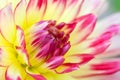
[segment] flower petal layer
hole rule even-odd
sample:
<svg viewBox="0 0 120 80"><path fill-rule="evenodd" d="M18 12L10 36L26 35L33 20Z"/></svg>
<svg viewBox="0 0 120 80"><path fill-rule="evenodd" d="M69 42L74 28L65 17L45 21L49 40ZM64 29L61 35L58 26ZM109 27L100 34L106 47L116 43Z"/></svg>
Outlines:
<svg viewBox="0 0 120 80"><path fill-rule="evenodd" d="M61 74L71 72L75 70L78 70L79 69L79 65L78 64L66 63L64 64L63 64L56 69L55 72L59 74Z"/></svg>
<svg viewBox="0 0 120 80"><path fill-rule="evenodd" d="M6 80L20 80L24 79L23 76L25 77L25 75L26 75L24 71L20 69L20 67L18 65L14 66L12 65L9 67L8 68L6 71L6 72L5 76Z"/></svg>
<svg viewBox="0 0 120 80"><path fill-rule="evenodd" d="M13 43L15 40L16 29L13 16L12 8L10 4L4 8L0 11L0 29L1 33L5 38L7 40L11 43Z"/></svg>
<svg viewBox="0 0 120 80"><path fill-rule="evenodd" d="M42 18L43 17L46 10L47 2L47 0L30 0L28 4L27 8L26 12L27 10L27 22L28 26L30 26L37 22L39 22Z"/></svg>
<svg viewBox="0 0 120 80"><path fill-rule="evenodd" d="M26 0L21 0L16 7L14 12L15 22L15 23L24 29L25 29L26 25L27 27L26 16L26 12L27 4ZM21 18L21 16L22 16L22 17Z"/></svg>
<svg viewBox="0 0 120 80"><path fill-rule="evenodd" d="M96 16L95 16L92 14L89 14L85 15L81 17L74 20L72 21L77 23L77 25L75 29L71 34L70 40L71 42L71 44L76 44L83 41L84 40L91 34L95 26L96 22ZM76 38L76 36L77 36L77 37Z"/></svg>

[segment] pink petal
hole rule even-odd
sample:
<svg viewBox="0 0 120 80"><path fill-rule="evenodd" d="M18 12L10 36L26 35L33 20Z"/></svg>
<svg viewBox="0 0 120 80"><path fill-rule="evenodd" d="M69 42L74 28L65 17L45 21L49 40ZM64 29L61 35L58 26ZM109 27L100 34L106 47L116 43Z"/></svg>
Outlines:
<svg viewBox="0 0 120 80"><path fill-rule="evenodd" d="M109 61L104 61L101 63L99 63L91 65L91 69L98 72L98 73L92 75L109 75L117 72L120 71L120 60L118 59L119 60Z"/></svg>
<svg viewBox="0 0 120 80"><path fill-rule="evenodd" d="M43 46L36 54L36 58L46 57L50 54L47 53L49 53L51 42L54 40L51 40Z"/></svg>
<svg viewBox="0 0 120 80"><path fill-rule="evenodd" d="M25 61L22 63L20 64L25 64L30 65L29 58L29 56L27 50L20 47L16 47L16 49L18 53L18 58L20 59L21 58Z"/></svg>
<svg viewBox="0 0 120 80"><path fill-rule="evenodd" d="M119 35L114 37L111 39L111 43L110 47L102 54L107 54L105 55L100 55L100 57L112 57L119 56L120 55L119 51L120 53L120 45L119 40L120 42L120 36Z"/></svg>
<svg viewBox="0 0 120 80"><path fill-rule="evenodd" d="M17 47L26 48L25 38L24 33L24 31L18 26L17 26L16 39L16 45Z"/></svg>
<svg viewBox="0 0 120 80"><path fill-rule="evenodd" d="M23 56L25 60L26 63L29 64L29 58L26 48L26 44L25 40L24 31L18 26L17 26L16 39L16 44L15 42L16 48L16 49L18 52L18 54Z"/></svg>
<svg viewBox="0 0 120 80"><path fill-rule="evenodd" d="M62 64L64 60L65 59L61 56L55 56L57 57L53 57L48 60L47 61L46 63L48 67L52 69L56 68Z"/></svg>
<svg viewBox="0 0 120 80"><path fill-rule="evenodd" d="M71 46L69 41L67 44L66 44L62 47L60 55L65 55L70 48Z"/></svg>
<svg viewBox="0 0 120 80"><path fill-rule="evenodd" d="M22 80L22 79L18 71L19 70L16 70L12 67L8 67L7 71L6 69L5 78L7 80Z"/></svg>
<svg viewBox="0 0 120 80"><path fill-rule="evenodd" d="M76 54L74 55L73 55L66 57L66 59L64 63L74 63L72 64L76 63L74 64L80 64L78 65L84 64L88 62L95 57L94 56L93 54Z"/></svg>
<svg viewBox="0 0 120 80"><path fill-rule="evenodd" d="M67 63L65 64L64 64L59 67L55 70L57 72L55 73L61 74L71 72L75 70L79 69L79 68L78 64L75 64Z"/></svg>
<svg viewBox="0 0 120 80"><path fill-rule="evenodd" d="M92 14L89 14L85 15L81 17L74 20L73 21L73 22L77 22L77 25L75 29L71 34L70 41L73 43L71 44L76 44L82 42L84 40L92 33L96 23L96 17ZM76 36L77 36L77 37L76 38Z"/></svg>
<svg viewBox="0 0 120 80"><path fill-rule="evenodd" d="M28 4L27 11L27 20L28 26L30 26L37 22L41 20L45 13L47 4L47 0L30 0Z"/></svg>
<svg viewBox="0 0 120 80"><path fill-rule="evenodd" d="M68 23L70 24L66 24L66 29L63 31L67 34L71 33L75 28L76 24L77 23ZM65 27L64 26L64 28L65 28Z"/></svg>
<svg viewBox="0 0 120 80"><path fill-rule="evenodd" d="M32 74L28 74L31 76L36 80L46 80L42 75Z"/></svg>
<svg viewBox="0 0 120 80"><path fill-rule="evenodd" d="M103 52L110 46L110 42L113 36L118 35L120 32L120 26L118 25L113 25L111 26L103 33L95 40L92 42L91 43L89 47L91 47L95 48L96 52L95 50L95 53L99 54L97 53L102 53Z"/></svg>
<svg viewBox="0 0 120 80"><path fill-rule="evenodd" d="M46 80L46 78L41 74L37 71L39 73L35 73L30 70L28 66L26 69L26 73L32 77L34 78L32 79L39 80ZM24 79L27 80L27 79L28 78Z"/></svg>
<svg viewBox="0 0 120 80"><path fill-rule="evenodd" d="M55 26L66 34L70 34L75 28L76 26L76 22L73 22L66 24L62 22L63 23L59 23L59 24Z"/></svg>
<svg viewBox="0 0 120 80"><path fill-rule="evenodd" d="M4 37L4 38L10 42L11 43L13 43L15 40L16 27L15 27L13 15L11 4L8 5L4 8L1 10L0 11L0 29L1 33Z"/></svg>
<svg viewBox="0 0 120 80"><path fill-rule="evenodd" d="M120 34L120 25L118 24L114 24L110 26L104 31L107 33L111 33L112 37L113 36ZM103 35L104 35L104 34L103 33Z"/></svg>

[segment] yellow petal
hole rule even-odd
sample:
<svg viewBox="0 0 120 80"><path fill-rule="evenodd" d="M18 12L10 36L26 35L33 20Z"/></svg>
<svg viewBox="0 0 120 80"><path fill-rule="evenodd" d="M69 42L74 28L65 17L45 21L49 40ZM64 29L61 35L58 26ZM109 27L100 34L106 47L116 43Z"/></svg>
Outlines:
<svg viewBox="0 0 120 80"><path fill-rule="evenodd" d="M26 26L26 12L27 4L26 0L21 0L18 4L15 10L15 23L21 27L22 27L23 30Z"/></svg>

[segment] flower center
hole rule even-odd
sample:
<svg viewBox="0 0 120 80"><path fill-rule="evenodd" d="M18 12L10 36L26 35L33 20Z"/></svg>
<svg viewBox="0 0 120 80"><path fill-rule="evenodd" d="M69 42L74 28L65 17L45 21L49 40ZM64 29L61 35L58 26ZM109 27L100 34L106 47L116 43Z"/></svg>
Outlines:
<svg viewBox="0 0 120 80"><path fill-rule="evenodd" d="M55 56L62 56L69 50L70 46L70 44L68 40L69 38L69 34L65 34L62 30L62 28L60 30L60 27L63 27L65 26L65 23L56 24L56 22L54 21L42 21L33 26L32 27L30 31L30 36L32 36L28 39L32 39L29 43L31 44L32 48L30 50L32 51L28 53L35 55L34 56L37 58L43 58L41 59L45 58L45 60L47 60Z"/></svg>

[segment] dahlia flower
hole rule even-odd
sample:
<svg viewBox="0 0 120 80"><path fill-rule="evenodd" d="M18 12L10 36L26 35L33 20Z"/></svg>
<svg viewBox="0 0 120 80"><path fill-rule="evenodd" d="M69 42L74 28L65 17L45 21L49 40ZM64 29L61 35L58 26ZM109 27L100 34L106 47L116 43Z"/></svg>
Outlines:
<svg viewBox="0 0 120 80"><path fill-rule="evenodd" d="M100 12L104 2L104 0L19 0L1 0L0 3L0 80L84 80L88 78L88 80L92 79L100 80L100 77L109 75L111 76L120 70L120 60L117 56L120 54L119 50L120 50L119 42L120 38L119 39L120 27L119 23L120 21L120 13L116 14L101 21L97 20L98 13ZM116 76L115 80L118 78Z"/></svg>

